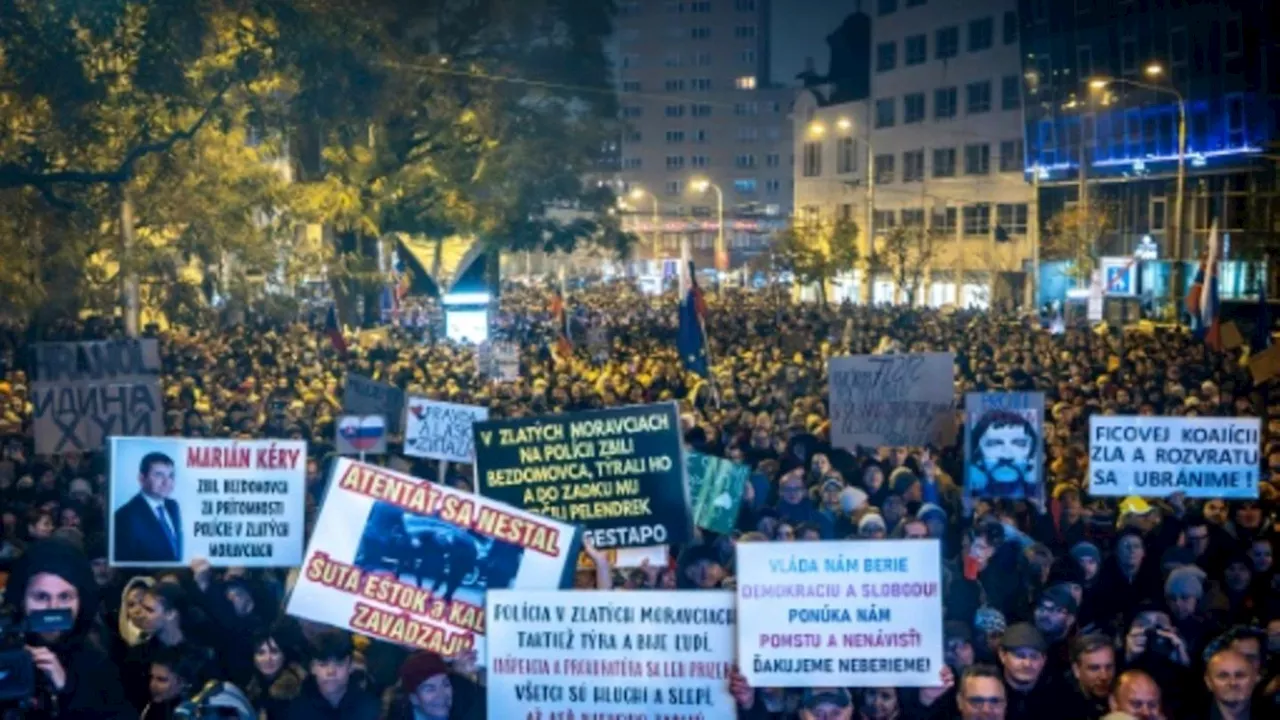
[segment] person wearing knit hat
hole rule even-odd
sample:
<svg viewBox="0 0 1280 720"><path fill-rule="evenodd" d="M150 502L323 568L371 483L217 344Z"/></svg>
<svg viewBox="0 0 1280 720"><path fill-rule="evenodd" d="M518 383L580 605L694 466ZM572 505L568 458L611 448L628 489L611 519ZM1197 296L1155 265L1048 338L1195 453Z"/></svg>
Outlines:
<svg viewBox="0 0 1280 720"><path fill-rule="evenodd" d="M887 533L887 527L884 519L878 512L866 512L858 522L857 528L859 537L866 539L883 539Z"/></svg>
<svg viewBox="0 0 1280 720"><path fill-rule="evenodd" d="M44 611L67 611L72 625L69 630L27 635L27 651L37 672L37 693L56 697L61 717L123 718L132 715L116 667L105 653L88 636L97 613L98 590L88 561L80 550L57 538L34 543L15 565L5 590L6 601L15 608L17 621L23 621L33 613Z"/></svg>
<svg viewBox="0 0 1280 720"><path fill-rule="evenodd" d="M947 514L941 507L936 504L926 502L920 506L916 513L916 517L923 522L928 528L930 538L942 538L945 533L947 524Z"/></svg>
<svg viewBox="0 0 1280 720"><path fill-rule="evenodd" d="M1171 572L1165 582L1164 589L1165 598L1173 616L1179 618L1189 617L1195 613L1204 596L1204 583L1207 576L1204 570L1194 565L1185 565L1176 568Z"/></svg>
<svg viewBox="0 0 1280 720"><path fill-rule="evenodd" d="M1096 545L1087 541L1082 541L1073 546L1070 550L1070 555L1079 565L1084 575L1084 579L1088 584L1096 577L1101 565L1101 553Z"/></svg>
<svg viewBox="0 0 1280 720"><path fill-rule="evenodd" d="M485 717L486 711L483 689L458 672L458 667L451 669L448 663L438 654L422 651L409 656L402 664L399 673L399 690L403 700L393 706L388 716L390 720L479 720Z"/></svg>
<svg viewBox="0 0 1280 720"><path fill-rule="evenodd" d="M898 467L890 474L889 481L892 494L900 496L908 502L921 502L922 490L919 477L908 468L904 467Z"/></svg>

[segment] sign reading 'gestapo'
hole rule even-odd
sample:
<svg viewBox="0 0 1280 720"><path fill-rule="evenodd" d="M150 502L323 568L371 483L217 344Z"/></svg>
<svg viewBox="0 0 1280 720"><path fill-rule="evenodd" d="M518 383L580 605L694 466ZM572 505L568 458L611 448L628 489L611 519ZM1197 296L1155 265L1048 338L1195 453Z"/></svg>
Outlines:
<svg viewBox="0 0 1280 720"><path fill-rule="evenodd" d="M678 415L674 402L545 417L482 422L474 424L477 486L481 494L524 509L587 528L586 534L597 548L636 547L686 542L693 534Z"/></svg>

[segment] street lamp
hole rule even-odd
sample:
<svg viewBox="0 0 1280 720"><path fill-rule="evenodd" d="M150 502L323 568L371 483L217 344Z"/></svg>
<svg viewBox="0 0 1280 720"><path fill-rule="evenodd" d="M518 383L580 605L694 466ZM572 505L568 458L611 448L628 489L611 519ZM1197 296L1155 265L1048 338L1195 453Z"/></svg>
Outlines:
<svg viewBox="0 0 1280 720"><path fill-rule="evenodd" d="M631 199L637 202L647 195L652 200L651 241L655 259L659 250L659 206L657 197L640 187L634 187L628 194Z"/></svg>
<svg viewBox="0 0 1280 720"><path fill-rule="evenodd" d="M714 189L717 199L717 234L715 248L715 266L718 274L727 271L728 259L724 243L724 209L723 192L718 185L705 178L697 178L692 181L690 188L695 192L701 194L706 192L708 188Z"/></svg>
<svg viewBox="0 0 1280 720"><path fill-rule="evenodd" d="M1097 92L1115 84L1124 84L1154 92L1169 94L1176 98L1179 112L1177 170L1172 250L1176 268L1180 270L1184 252L1183 243L1183 215L1185 184L1186 135L1186 104L1183 95L1174 87L1150 83L1124 78L1095 78L1089 81L1089 87ZM1170 283L1170 294L1174 304L1174 313L1177 318L1177 305L1181 276L1181 271L1174 273ZM1150 63L1143 70L1148 77L1156 78L1163 75L1164 69L1159 63Z"/></svg>

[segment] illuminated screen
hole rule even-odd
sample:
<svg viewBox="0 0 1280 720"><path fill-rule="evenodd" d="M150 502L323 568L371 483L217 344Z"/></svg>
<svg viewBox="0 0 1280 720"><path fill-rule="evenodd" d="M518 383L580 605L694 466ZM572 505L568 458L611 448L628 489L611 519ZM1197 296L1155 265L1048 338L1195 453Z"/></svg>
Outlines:
<svg viewBox="0 0 1280 720"><path fill-rule="evenodd" d="M483 309L475 310L456 310L448 309L446 313L446 331L448 339L457 342L477 344L489 340L487 310Z"/></svg>

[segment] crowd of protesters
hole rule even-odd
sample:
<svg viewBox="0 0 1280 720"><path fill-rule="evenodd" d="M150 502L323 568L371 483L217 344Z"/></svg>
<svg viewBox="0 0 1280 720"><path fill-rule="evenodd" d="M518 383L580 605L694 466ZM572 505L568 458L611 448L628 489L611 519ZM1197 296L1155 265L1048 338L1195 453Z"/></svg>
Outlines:
<svg viewBox="0 0 1280 720"><path fill-rule="evenodd" d="M559 355L546 292L510 287L494 324L496 335L521 342L521 378L495 383L478 372L473 348L436 340L422 327L392 328L375 344L340 351L314 326L179 327L160 333L167 434L195 437L292 438L308 441L308 519L313 521L325 484L345 376L353 371L433 398L488 406L493 417L533 416L657 401L679 401L687 446L751 466L736 532L672 549L669 565L580 573L579 588L733 588L734 543L937 537L944 549L945 668L934 688L751 688L737 675L729 685L743 719L943 718L1035 720L1280 717L1280 585L1274 563L1280 459L1280 389L1254 385L1235 352L1218 353L1174 328L1141 332L1049 331L1036 322L986 313L794 304L775 294L735 292L712 298L707 326L712 373L705 379L686 371L676 350L677 312L674 297L647 297L621 284L575 293L569 303L573 357ZM94 339L84 324L34 329L8 327L0 338L0 508L5 594L16 621L38 609L70 609L71 629L31 633L24 639L40 688L33 697L0 700L0 708L34 718L168 718L193 697L268 719L485 718L483 675L475 657L441 658L289 618L281 612L289 572L212 568L202 560L181 571L138 572L106 563L106 462L101 453L35 457L24 357L33 341ZM956 399L973 390L1043 390L1046 501L966 501L962 495L964 428L953 445L835 449L829 443L826 360L833 355L873 353L891 345L898 351L950 351L956 355ZM1264 417L1263 478L1259 500L1095 499L1088 492L1088 423L1095 414ZM379 458L426 479L438 477L431 463L397 456ZM608 358L577 340L601 324L607 328ZM448 482L469 490L469 467L451 466Z"/></svg>

